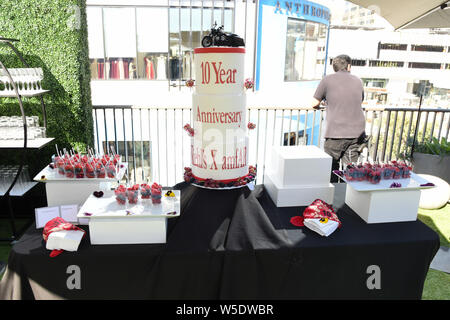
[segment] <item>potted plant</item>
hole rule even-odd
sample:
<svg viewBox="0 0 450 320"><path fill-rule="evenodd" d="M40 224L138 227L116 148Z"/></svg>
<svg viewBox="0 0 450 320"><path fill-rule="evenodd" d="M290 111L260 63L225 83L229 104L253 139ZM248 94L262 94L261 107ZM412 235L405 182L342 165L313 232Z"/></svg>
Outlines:
<svg viewBox="0 0 450 320"><path fill-rule="evenodd" d="M450 144L444 137L439 141L438 139L433 137L430 141L424 141L421 143L416 142L414 145L414 150L412 154L411 159L415 173L423 174L427 174L439 177L444 180L450 183Z"/></svg>

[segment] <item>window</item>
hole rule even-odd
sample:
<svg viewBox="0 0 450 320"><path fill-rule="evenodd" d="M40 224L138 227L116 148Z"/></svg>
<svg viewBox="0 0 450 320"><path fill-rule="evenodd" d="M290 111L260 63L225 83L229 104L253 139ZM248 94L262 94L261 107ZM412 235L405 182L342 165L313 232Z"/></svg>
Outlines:
<svg viewBox="0 0 450 320"><path fill-rule="evenodd" d="M327 29L325 25L288 17L287 26L286 44L285 67L285 72L284 81L291 81L320 79L323 73L323 64L317 64L317 60L322 60L324 54L320 49L326 45L326 37Z"/></svg>
<svg viewBox="0 0 450 320"><path fill-rule="evenodd" d="M138 63L132 78L155 80L167 80L167 66L168 44L167 40L168 28L168 12L166 8L136 8L137 49L137 55Z"/></svg>
<svg viewBox="0 0 450 320"><path fill-rule="evenodd" d="M87 10L88 39L89 53L91 72L91 79L99 79L99 74L103 78L104 70L104 49L103 30L103 26L102 9L95 7L88 7Z"/></svg>
<svg viewBox="0 0 450 320"><path fill-rule="evenodd" d="M366 60L358 59L352 59L351 64L353 66L366 66Z"/></svg>
<svg viewBox="0 0 450 320"><path fill-rule="evenodd" d="M104 70L103 74L99 74L99 78L104 79L130 79L130 71L136 64L136 41L135 18L135 12L134 8L104 8L103 13L105 60Z"/></svg>
<svg viewBox="0 0 450 320"><path fill-rule="evenodd" d="M398 61L386 61L370 60L369 62L369 66L372 67L386 67L391 68L402 67L404 66L404 62Z"/></svg>
<svg viewBox="0 0 450 320"><path fill-rule="evenodd" d="M390 50L399 50L406 51L407 49L407 44L403 44L385 43L380 43L379 47L381 48L379 49Z"/></svg>
<svg viewBox="0 0 450 320"><path fill-rule="evenodd" d="M435 52L444 52L444 46L440 46L422 45L412 45L411 48L412 51L418 51Z"/></svg>
<svg viewBox="0 0 450 320"><path fill-rule="evenodd" d="M378 78L372 79L368 79L364 78L362 79L364 87L379 88L385 88L388 81L387 79L376 79Z"/></svg>
<svg viewBox="0 0 450 320"><path fill-rule="evenodd" d="M426 63L414 62L410 62L408 66L409 68L413 68L430 69L441 69L441 64L437 63Z"/></svg>
<svg viewBox="0 0 450 320"><path fill-rule="evenodd" d="M215 21L219 25L223 25L226 32L234 32L234 2L226 1L193 1L170 1L168 6L119 6L109 7L87 6L89 53L92 79L117 79L124 80L129 79L177 81L193 78L193 49L201 46L201 38L208 33Z"/></svg>
<svg viewBox="0 0 450 320"><path fill-rule="evenodd" d="M351 61L351 65L354 66L366 66L366 60L360 59L352 59ZM333 59L330 59L330 65L332 65Z"/></svg>

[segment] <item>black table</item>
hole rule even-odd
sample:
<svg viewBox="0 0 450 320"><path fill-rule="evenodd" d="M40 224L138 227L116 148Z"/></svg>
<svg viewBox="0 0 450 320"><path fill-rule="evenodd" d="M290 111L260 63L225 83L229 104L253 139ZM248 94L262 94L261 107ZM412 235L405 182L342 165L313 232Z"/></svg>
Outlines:
<svg viewBox="0 0 450 320"><path fill-rule="evenodd" d="M91 245L88 236L82 242L77 252L65 252L51 259L42 237L42 229L36 230L33 225L13 247L9 257L8 267L0 286L0 299L252 299L420 299L429 266L439 247L439 236L420 221L379 224L367 224L343 203L345 184L336 185L335 208L343 226L328 237L323 237L305 227L294 227L289 218L302 214L304 208L277 208L260 185L253 192L246 188L224 191L203 189L182 183L176 186L182 193L180 217L169 219L167 244L105 245Z"/></svg>

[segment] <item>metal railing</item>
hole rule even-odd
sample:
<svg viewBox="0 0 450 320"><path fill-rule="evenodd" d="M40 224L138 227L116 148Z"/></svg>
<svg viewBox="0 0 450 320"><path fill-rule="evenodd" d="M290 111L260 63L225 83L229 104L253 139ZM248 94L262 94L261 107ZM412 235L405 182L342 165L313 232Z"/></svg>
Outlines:
<svg viewBox="0 0 450 320"><path fill-rule="evenodd" d="M168 186L183 181L184 168L191 165L190 152L190 138L183 128L186 123L192 123L191 114L191 107L146 107L124 106L94 106L93 110L96 151L100 153L107 152L112 145L116 151L124 156L129 165L128 178L131 182L155 181ZM410 143L415 135L418 142L430 140L434 137L448 139L450 124L450 109L375 107L365 107L364 111L366 122L366 132L371 138L362 160L385 161L397 159L408 154ZM247 120L257 125L254 130L249 131L249 164L258 166L257 183L263 183L265 164L272 145L315 145L323 149L326 112L324 109L276 107L248 107L247 112Z"/></svg>

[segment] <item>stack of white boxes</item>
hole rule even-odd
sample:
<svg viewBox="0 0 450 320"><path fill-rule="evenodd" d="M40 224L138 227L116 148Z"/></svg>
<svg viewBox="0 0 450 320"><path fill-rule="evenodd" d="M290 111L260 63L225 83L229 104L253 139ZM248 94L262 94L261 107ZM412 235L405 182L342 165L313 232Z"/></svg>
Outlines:
<svg viewBox="0 0 450 320"><path fill-rule="evenodd" d="M264 181L264 185L271 198L277 207L304 206L309 206L315 199L320 199L332 205L334 194L334 185L330 183L332 158L322 150L315 146L274 146L272 149L272 154L265 167Z"/></svg>

